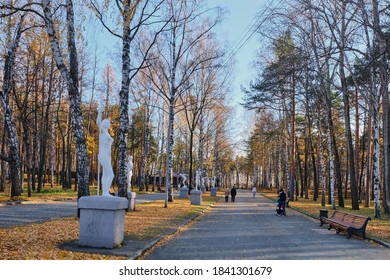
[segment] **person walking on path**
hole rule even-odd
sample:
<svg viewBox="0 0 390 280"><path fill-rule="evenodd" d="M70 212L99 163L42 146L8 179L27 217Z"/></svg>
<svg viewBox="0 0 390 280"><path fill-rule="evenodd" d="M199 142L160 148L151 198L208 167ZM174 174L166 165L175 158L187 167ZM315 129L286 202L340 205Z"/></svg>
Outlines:
<svg viewBox="0 0 390 280"><path fill-rule="evenodd" d="M233 187L231 191L231 202L235 202L235 197L237 193L235 186L234 184Z"/></svg>
<svg viewBox="0 0 390 280"><path fill-rule="evenodd" d="M253 197L254 199L257 191L256 186L253 186L252 191Z"/></svg>
<svg viewBox="0 0 390 280"><path fill-rule="evenodd" d="M229 188L226 188L225 193L225 202L228 202L229 195L230 193Z"/></svg>

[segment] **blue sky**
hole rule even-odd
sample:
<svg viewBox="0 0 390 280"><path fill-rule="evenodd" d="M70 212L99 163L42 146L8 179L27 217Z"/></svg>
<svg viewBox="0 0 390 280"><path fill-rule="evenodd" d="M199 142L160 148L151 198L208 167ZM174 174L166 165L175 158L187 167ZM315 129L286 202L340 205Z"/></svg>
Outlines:
<svg viewBox="0 0 390 280"><path fill-rule="evenodd" d="M244 35L248 35L252 32L247 33L248 29L253 23L254 18L264 6L265 0L208 0L209 6L217 5L228 8L228 12L224 21L221 26L218 27L218 32L221 38L228 40L233 47L241 45L244 41L240 41ZM236 61L234 89L235 95L240 95L240 85L247 85L253 78L254 72L250 64L254 59L256 51L258 48L259 40L256 34L235 53ZM238 48L234 48L233 50L238 50Z"/></svg>
<svg viewBox="0 0 390 280"><path fill-rule="evenodd" d="M206 0L210 8L211 7L219 6L227 8L228 12L222 24L218 27L217 32L220 36L222 44L227 40L231 45L236 46L237 43L247 31L248 27L252 24L255 16L264 6L267 0ZM246 85L253 79L254 73L250 65L251 61L253 61L259 42L257 35L254 35L251 39L247 41L240 50L236 53L235 57L237 62L234 74L235 78L234 83L234 95L237 102L240 102L240 84ZM106 32L103 27L98 24L97 26L87 31L87 36L93 40L98 42L99 55L108 56L109 61L111 54L115 48L113 45L117 40L111 35ZM103 68L107 62L103 62ZM113 60L111 64L116 64Z"/></svg>
<svg viewBox="0 0 390 280"><path fill-rule="evenodd" d="M228 8L228 12L224 21L218 28L221 39L226 39L235 47L239 41L246 33L253 22L254 18L264 6L265 0L207 0L210 6L217 5ZM251 39L246 42L243 46L236 54L236 58L237 62L235 74L235 85L239 87L235 90L239 90L240 84L247 84L253 77L253 70L250 65L254 58L259 42L257 35L253 35Z"/></svg>
<svg viewBox="0 0 390 280"><path fill-rule="evenodd" d="M251 128L250 113L244 111L242 107L238 105L242 100L243 95L240 89L241 85L247 87L250 81L254 79L255 73L250 63L254 60L256 50L259 50L259 39L257 34L254 34L237 52L237 48L231 49L236 50L235 55L236 64L233 75L232 95L232 102L231 107L235 109L234 117L234 121L231 125L231 131L232 137L237 143L238 148L242 140L247 137ZM269 0L206 0L209 7L213 7L218 6L225 7L228 11L222 24L218 27L216 31L220 37L222 45L227 41L232 47L236 47L240 40L248 38L243 35L248 36L251 32L248 30L254 22L255 17L265 6ZM110 63L115 65L115 61L110 58L110 53L116 48L112 46L116 40L110 35L99 25L89 31L89 36L95 40L98 40L99 55L108 56ZM105 59L103 67L108 62Z"/></svg>
<svg viewBox="0 0 390 280"><path fill-rule="evenodd" d="M255 72L251 65L259 48L259 39L257 34L254 34L235 54L236 65L233 76L234 77L232 92L233 100L231 105L235 111L234 121L231 125L231 133L236 142L236 152L242 152L242 140L246 140L253 123L251 120L253 114L245 111L242 107L238 105L242 100L243 95L240 88L242 86L247 87L249 83L255 76ZM253 23L255 17L264 7L269 2L265 0L208 0L209 7L217 6L226 7L228 11L226 18L218 30L221 40L228 40L231 46L239 46L246 40L240 41L246 34L248 37L251 32L247 32ZM240 45L236 43L241 42Z"/></svg>

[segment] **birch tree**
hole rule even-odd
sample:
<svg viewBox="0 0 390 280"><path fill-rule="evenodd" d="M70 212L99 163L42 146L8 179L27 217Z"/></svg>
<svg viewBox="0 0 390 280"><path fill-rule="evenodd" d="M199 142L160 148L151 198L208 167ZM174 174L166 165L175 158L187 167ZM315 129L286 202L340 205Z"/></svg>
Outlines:
<svg viewBox="0 0 390 280"><path fill-rule="evenodd" d="M55 26L53 15L52 5L50 0L42 0L45 25L46 31L48 35L54 58L57 66L61 74L63 79L66 83L70 101L71 118L74 136L76 144L77 170L78 194L78 198L89 195L89 160L87 152L85 134L83 124L83 118L81 108L81 95L78 88L79 84L78 61L75 35L73 0L66 0L67 30L67 42L69 66L65 65L65 58L60 46L59 39Z"/></svg>
<svg viewBox="0 0 390 280"><path fill-rule="evenodd" d="M384 137L385 141L384 146L385 180L385 198L386 206L389 207L390 203L390 151L389 147L390 135L390 119L388 80L388 66L387 55L388 49L386 46L386 40L380 24L379 4L379 0L372 0L372 17L374 33L373 40L375 53L379 53L377 58L379 63L379 83L380 85L379 90L375 87L373 90L373 115L374 137L373 173L374 187L374 216L378 219L381 215L379 198L380 198L379 155L380 151L379 142L379 101L381 95L383 99L382 105L383 109L383 115ZM375 76L375 67L372 71ZM373 77L375 81L377 77Z"/></svg>
<svg viewBox="0 0 390 280"><path fill-rule="evenodd" d="M160 40L157 45L157 55L159 59L155 62L151 71L156 73L157 79L152 79L153 83L157 89L159 95L163 97L168 107L167 155L165 181L166 194L165 207L167 207L169 202L173 201L173 192L171 179L173 156L174 134L174 123L176 111L175 106L178 99L191 85L189 81L195 71L201 68L202 63L214 59L214 53L207 53L196 54L194 51L202 41L206 40L209 33L221 20L220 13L213 19L205 19L203 24L198 23L205 12L202 5L201 1L192 1L190 2L182 0L179 1L167 0L169 20L169 30L163 34L163 40Z"/></svg>
<svg viewBox="0 0 390 280"><path fill-rule="evenodd" d="M125 0L116 2L117 14L117 18L121 24L120 28L121 34L117 33L107 22L105 16L105 10L110 10L111 1L106 1L103 7L99 7L98 3L91 1L91 5L97 16L100 21L107 30L121 42L121 84L119 93L120 115L118 154L118 195L124 198L127 194L127 170L126 165L128 156L127 153L127 139L129 127L129 112L128 114L130 85L132 80L145 65L150 57L149 54L158 36L164 29L167 23L158 14L165 0L154 1L150 0L140 1L142 0ZM131 46L135 44L140 31L144 27L153 25L153 22L159 22L157 30L152 32L151 39L148 46L144 47L139 60L130 56ZM137 51L142 50L139 47ZM155 20L156 16L159 20Z"/></svg>
<svg viewBox="0 0 390 280"><path fill-rule="evenodd" d="M20 42L24 21L26 15L24 12L17 21L17 23L14 36L11 36L11 29L7 37L7 52L5 56L4 63L2 90L0 93L0 100L2 107L8 134L9 136L9 143L10 147L8 156L0 154L0 160L5 160L10 164L11 190L11 198L15 196L21 196L22 191L21 167L19 145L13 113L9 101L9 97L14 85L14 73L16 52Z"/></svg>

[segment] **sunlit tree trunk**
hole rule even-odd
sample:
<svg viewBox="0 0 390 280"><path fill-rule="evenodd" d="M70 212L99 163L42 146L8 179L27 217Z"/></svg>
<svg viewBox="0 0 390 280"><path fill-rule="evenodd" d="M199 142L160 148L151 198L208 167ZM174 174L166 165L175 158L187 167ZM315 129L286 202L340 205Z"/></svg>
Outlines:
<svg viewBox="0 0 390 280"><path fill-rule="evenodd" d="M373 165L374 197L374 214L375 218L380 218L381 214L380 205L380 167L379 162L380 158L379 131L379 103L380 97L382 94L383 101L382 105L383 111L384 141L384 160L385 191L386 199L385 197L386 207L389 207L390 203L390 157L390 146L389 135L390 137L389 106L387 72L387 60L386 51L387 53L386 41L384 40L380 25L379 10L379 5L378 0L372 0L372 10L374 34L374 50L378 51L379 55L378 59L379 61L379 77L380 87L379 92L376 87L376 83L374 83L375 88L373 90L373 114L374 140ZM373 75L375 75L375 68L373 68ZM376 77L374 77L374 81L376 81Z"/></svg>
<svg viewBox="0 0 390 280"><path fill-rule="evenodd" d="M122 28L122 70L121 68L122 77L121 88L119 93L120 119L118 139L119 142L118 147L118 195L121 197L127 197L127 170L126 165L128 156L127 153L127 135L129 127L129 115L128 111L129 101L130 71L130 52L131 32L130 23L133 18L136 7L140 1L134 3L130 0L126 0L122 2L123 6L122 17L123 17Z"/></svg>
<svg viewBox="0 0 390 280"><path fill-rule="evenodd" d="M162 188L163 178L163 151L165 147L165 134L164 130L165 124L165 118L164 113L162 114L161 129L162 127L161 132L160 138L161 144L160 142L159 159L159 165L158 170L159 178L158 189L160 192Z"/></svg>
<svg viewBox="0 0 390 280"><path fill-rule="evenodd" d="M166 192L165 207L169 206L168 205L168 202L172 202L174 200L173 199L172 177L171 176L172 172L173 156L174 134L174 109L175 91L173 91L173 94L171 91L171 97L169 101L168 127L167 142L168 140L167 147L166 172L165 185L165 194ZM171 82L173 85L174 83L174 79L175 75L172 75Z"/></svg>
<svg viewBox="0 0 390 280"><path fill-rule="evenodd" d="M203 166L204 148L204 142L203 123L203 113L201 108L201 110L199 120L199 133L198 160L198 170L200 177L199 175L200 184L199 189L200 191L202 186L203 188L203 182L204 182L203 178L204 178L203 170Z"/></svg>
<svg viewBox="0 0 390 280"><path fill-rule="evenodd" d="M20 42L25 14L23 14L18 22L13 40L9 37L7 38L8 42L8 48L4 59L3 80L2 90L0 93L0 101L3 108L4 116L5 121L9 138L9 153L7 159L1 155L2 156L1 160L6 160L10 163L11 191L11 197L20 196L22 192L21 164L20 160L19 143L15 124L12 109L9 103L9 97L14 85L14 72L16 52Z"/></svg>
<svg viewBox="0 0 390 280"><path fill-rule="evenodd" d="M66 0L67 8L67 43L69 55L69 70L65 64L54 24L52 9L50 0L42 0L45 19L45 25L56 64L61 74L67 85L70 101L71 119L76 147L77 169L78 197L85 196L89 196L89 160L87 152L85 136L83 124L83 118L81 108L81 96L78 87L78 81L79 77L77 52L75 40L74 13L72 0Z"/></svg>

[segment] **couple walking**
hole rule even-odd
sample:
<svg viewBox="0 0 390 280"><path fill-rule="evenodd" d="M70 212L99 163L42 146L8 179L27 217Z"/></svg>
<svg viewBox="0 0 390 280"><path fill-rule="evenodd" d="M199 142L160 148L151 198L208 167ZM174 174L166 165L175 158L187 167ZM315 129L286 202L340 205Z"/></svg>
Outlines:
<svg viewBox="0 0 390 280"><path fill-rule="evenodd" d="M228 187L227 189L226 187L225 194L225 202L228 202L229 195L231 195L231 202L234 202L235 201L235 197L237 193L235 186L234 184L233 187L230 192Z"/></svg>

